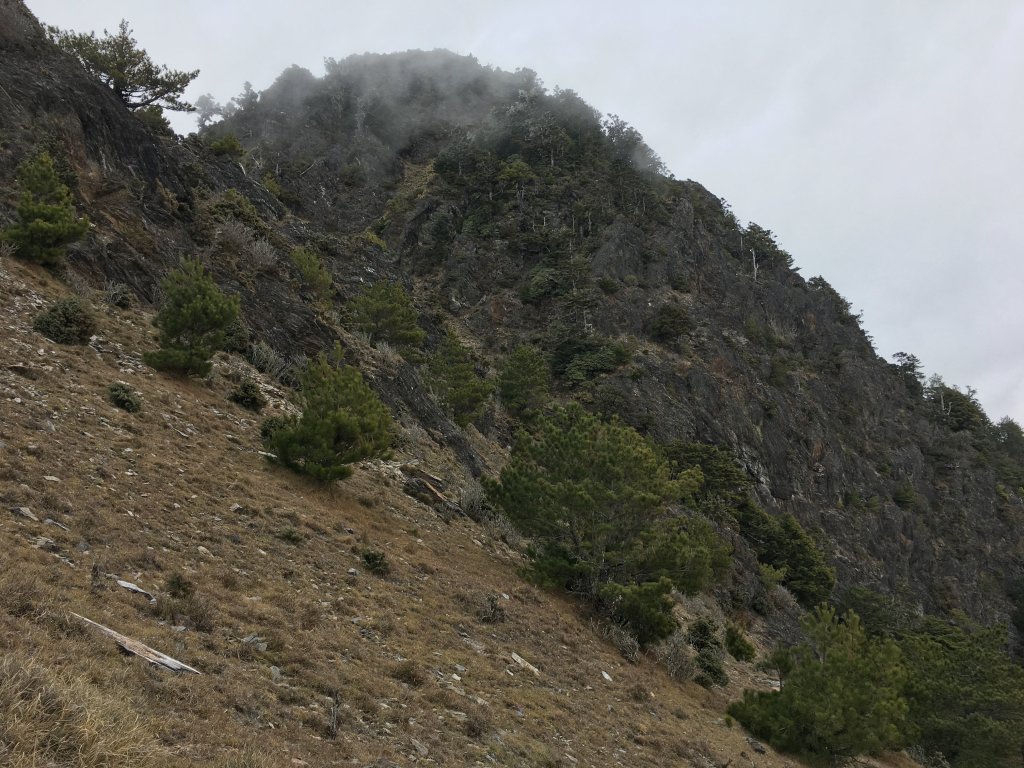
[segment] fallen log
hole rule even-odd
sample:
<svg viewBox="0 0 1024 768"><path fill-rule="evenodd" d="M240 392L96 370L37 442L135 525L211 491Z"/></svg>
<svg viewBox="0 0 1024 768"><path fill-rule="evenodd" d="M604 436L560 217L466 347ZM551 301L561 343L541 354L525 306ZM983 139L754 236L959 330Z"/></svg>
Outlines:
<svg viewBox="0 0 1024 768"><path fill-rule="evenodd" d="M119 646L127 652L140 657L155 665L162 666L175 672L188 672L196 674L202 674L201 672L146 645L76 613L72 612L72 615L93 626L116 641Z"/></svg>

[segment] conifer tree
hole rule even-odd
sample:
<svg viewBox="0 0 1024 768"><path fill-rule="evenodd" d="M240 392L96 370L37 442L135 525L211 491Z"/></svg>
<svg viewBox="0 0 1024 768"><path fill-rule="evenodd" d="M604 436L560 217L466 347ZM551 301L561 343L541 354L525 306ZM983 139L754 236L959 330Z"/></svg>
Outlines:
<svg viewBox="0 0 1024 768"><path fill-rule="evenodd" d="M463 346L456 336L449 332L440 346L431 357L428 363L428 369L432 386L443 405L448 408L457 424L464 427L480 416L484 405L493 388L493 384L478 375L469 350Z"/></svg>
<svg viewBox="0 0 1024 768"><path fill-rule="evenodd" d="M399 347L410 348L417 348L421 346L427 334L417 325L418 316L409 296L400 284L382 281L374 284L352 299L349 306L352 327L369 335L371 342L384 341Z"/></svg>
<svg viewBox="0 0 1024 768"><path fill-rule="evenodd" d="M533 418L550 399L551 383L552 379L549 362L545 354L536 348L528 345L521 345L514 350L504 362L499 373L498 384L499 395L506 409L515 416L525 419Z"/></svg>
<svg viewBox="0 0 1024 768"><path fill-rule="evenodd" d="M533 434L521 433L498 481L485 482L490 498L535 544L532 572L540 581L585 595L613 620L625 625L644 644L667 636L675 626L670 595L672 588L692 593L704 588L730 565L729 549L706 521L670 512L667 505L682 499L690 501L702 482L700 469L691 469L674 476L666 460L636 431L615 421L607 422L573 404L536 419Z"/></svg>
<svg viewBox="0 0 1024 768"><path fill-rule="evenodd" d="M172 271L162 282L163 301L154 322L159 329L160 350L143 355L145 362L158 370L172 371L192 375L205 375L210 369L210 357L224 346L227 328L238 318L239 301L237 296L225 296L197 259L188 259L178 268Z"/></svg>
<svg viewBox="0 0 1024 768"><path fill-rule="evenodd" d="M16 208L18 222L0 232L0 238L15 245L19 256L45 266L56 266L62 263L67 245L81 238L88 229L89 221L84 217L77 217L69 190L59 179L52 157L45 151L19 165L16 177L22 193Z"/></svg>
<svg viewBox="0 0 1024 768"><path fill-rule="evenodd" d="M606 581L623 561L623 550L636 541L660 515L666 504L680 496L679 482L673 480L668 465L635 430L615 422L606 422L573 404L539 420L534 434L519 434L511 458L501 472L499 483L491 486L490 496L526 534L534 537L547 550L564 552L580 570L595 582Z"/></svg>
<svg viewBox="0 0 1024 768"><path fill-rule="evenodd" d="M392 435L392 419L387 408L364 382L358 370L350 366L336 365L321 353L308 367L301 377L302 417L274 430L268 437L267 446L281 464L323 482L329 482L347 477L351 474L350 464L361 459L386 455ZM340 349L336 347L335 356L340 357Z"/></svg>
<svg viewBox="0 0 1024 768"><path fill-rule="evenodd" d="M783 674L780 691L763 692L745 691L743 699L730 705L728 712L758 736L765 739L779 750L834 760L901 747L906 737L908 706L901 694L906 678L899 647L890 639L868 638L856 613L849 611L840 619L835 610L823 604L802 621L810 641L775 656Z"/></svg>
<svg viewBox="0 0 1024 768"><path fill-rule="evenodd" d="M121 20L117 33L113 34L105 30L102 38L97 37L95 32L79 33L54 27L47 27L51 40L64 50L77 58L89 72L114 91L128 109L136 110L154 107L177 111L193 111L195 107L181 99L185 89L198 75L199 71L177 71L154 63L145 50L139 47L126 20Z"/></svg>

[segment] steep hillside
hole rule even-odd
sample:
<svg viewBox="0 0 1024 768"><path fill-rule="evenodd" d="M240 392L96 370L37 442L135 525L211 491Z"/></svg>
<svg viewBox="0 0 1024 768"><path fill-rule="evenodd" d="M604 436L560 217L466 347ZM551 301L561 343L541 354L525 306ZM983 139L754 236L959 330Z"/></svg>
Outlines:
<svg viewBox="0 0 1024 768"><path fill-rule="evenodd" d="M0 301L4 317L0 490L11 512L2 527L11 557L0 581L4 649L19 670L6 695L49 685L66 701L89 700L84 721L123 722L118 699L143 714L137 741L153 754L127 757L122 764L229 762L256 741L272 764L473 764L782 765L722 719L726 701L771 682L750 663L729 662L730 682L711 691L671 680L652 649L631 666L600 635L625 642L583 603L528 586L519 574L533 549L482 499L479 481L498 477L518 436L538 427L502 385L524 344L543 369L541 415L569 402L635 429L681 489L668 506L674 526L704 531L726 556L674 599L684 628L701 615L749 629L763 658L775 642L797 639L799 612L821 600L875 611L880 635L904 630L922 615L992 626L998 652L1020 647L1024 613L1024 435L1012 420L992 424L970 393L922 376L912 355L891 365L878 357L847 302L820 277L806 279L768 229L739 221L726 204L696 182L673 179L635 129L564 90L546 91L528 69L505 74L443 50L328 60L322 78L293 66L262 94L247 93L227 118L186 139L156 134L55 45L19 0L0 0L0 229L15 219L17 166L45 149L91 225L55 277L2 251ZM337 343L396 418L395 461L366 462L340 486L314 486L266 462L259 433L262 416L298 410L297 376L309 359ZM150 322L164 276L186 256L198 256L223 290L240 298L242 322L209 378L191 381L159 376L140 361L156 344ZM138 307L103 309L99 334L83 349L57 346L31 330L32 316L69 289L99 307L104 288ZM111 642L82 627L73 611L152 645L205 673L173 678L115 654ZM372 286L400 286L377 317L411 314L413 343L379 335L366 308ZM227 392L256 368L273 403L260 418L226 401ZM129 415L108 403L107 386L122 378L142 394L143 410ZM155 608L115 580L130 580L156 596ZM377 552L392 565L389 576L369 574ZM15 734L1 744L31 743L35 735Z"/></svg>
<svg viewBox="0 0 1024 768"><path fill-rule="evenodd" d="M431 329L454 326L493 371L518 342L532 342L550 354L562 396L577 398L598 412L616 415L662 444L684 439L729 447L739 456L767 510L792 513L819 535L845 584L870 584L928 611L964 610L986 622L1006 617L1005 587L1020 578L1020 454L1009 455L995 427L958 421L937 402L950 387L924 388L914 372L878 358L849 306L822 278L803 279L769 232L753 224L742 228L725 205L697 184L661 177L659 160L635 131L616 117L605 121L570 91L545 92L527 70L510 75L488 71L465 57L437 52L357 57L329 63L323 79L291 69L257 100L209 131L211 136L237 135L248 151L241 164L276 187L295 215L332 234L317 242L345 298L361 280L382 277L407 281ZM369 278L365 261L352 258L352 241L361 237L384 246ZM505 441L502 419L486 415L476 424L488 437Z"/></svg>
<svg viewBox="0 0 1024 768"><path fill-rule="evenodd" d="M754 751L739 728L723 724L723 707L744 685L769 683L752 665L729 663L732 685L716 692L672 680L652 656L629 664L569 599L540 591L519 578L522 556L502 542L509 532L476 525L462 516L448 520L403 493L402 450L389 462L365 462L342 487L324 490L266 462L261 454L258 418L226 398L241 375L254 373L241 358L221 355L210 380L195 382L158 375L141 363L139 351L153 344L146 314L103 306L101 294L84 294L99 310L99 331L86 347L61 347L31 330L32 316L67 290L43 271L4 259L0 263L0 360L0 484L3 567L0 571L0 761L5 765L221 766L356 765L727 765L783 766L792 762ZM83 616L162 651L203 673L177 675L118 652L116 643L74 615ZM109 402L108 386L123 381L141 397L141 410L130 414ZM382 552L390 571L374 576L362 556ZM711 603L697 598L686 603L687 614L719 615ZM264 380L272 414L284 407L280 391ZM120 586L119 579L149 592L155 601Z"/></svg>

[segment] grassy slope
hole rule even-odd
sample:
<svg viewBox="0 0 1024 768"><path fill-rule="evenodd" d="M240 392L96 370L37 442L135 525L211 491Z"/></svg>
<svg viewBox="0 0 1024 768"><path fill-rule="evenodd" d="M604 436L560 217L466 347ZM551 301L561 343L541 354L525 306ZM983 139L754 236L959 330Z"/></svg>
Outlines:
<svg viewBox="0 0 1024 768"><path fill-rule="evenodd" d="M787 765L793 760L753 753L741 729L722 723L725 695L674 682L649 658L631 666L598 636L573 603L530 587L517 575L521 557L465 518L447 523L403 494L394 464L369 463L335 491L321 489L266 463L259 454L259 419L225 399L241 361L222 359L209 383L158 376L139 362L154 334L143 312L99 309L101 339L86 347L60 347L31 331L31 316L67 289L39 270L4 259L0 265L0 648L0 764L56 765L496 765L536 766ZM114 643L70 616L74 610L201 669L203 676L176 675L120 653ZM107 386L125 380L142 394L143 410L131 415L108 403ZM393 569L384 579L367 573L359 555L369 548L384 551ZM477 617L490 595L497 595L508 619L486 624ZM114 577L134 582L158 596L157 607L115 584ZM31 521L8 511L20 505L69 529ZM168 590L183 579L196 587L192 598L172 598ZM540 668L537 677L511 660L513 651ZM242 640L257 634L267 650ZM41 549L32 542L40 535L53 541Z"/></svg>

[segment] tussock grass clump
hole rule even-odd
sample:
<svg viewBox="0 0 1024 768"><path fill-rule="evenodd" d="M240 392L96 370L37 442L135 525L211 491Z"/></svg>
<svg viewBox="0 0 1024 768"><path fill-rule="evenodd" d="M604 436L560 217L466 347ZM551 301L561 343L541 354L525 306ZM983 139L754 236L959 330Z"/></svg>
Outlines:
<svg viewBox="0 0 1024 768"><path fill-rule="evenodd" d="M0 763L15 768L42 765L75 766L79 768L115 768L146 765L153 766L168 764L167 755L159 746L156 739L129 707L80 680L56 674L38 664L13 656L0 659Z"/></svg>
<svg viewBox="0 0 1024 768"><path fill-rule="evenodd" d="M426 683L426 675L412 660L401 662L392 672L392 677L397 680L415 688L420 687Z"/></svg>

